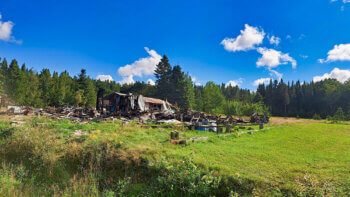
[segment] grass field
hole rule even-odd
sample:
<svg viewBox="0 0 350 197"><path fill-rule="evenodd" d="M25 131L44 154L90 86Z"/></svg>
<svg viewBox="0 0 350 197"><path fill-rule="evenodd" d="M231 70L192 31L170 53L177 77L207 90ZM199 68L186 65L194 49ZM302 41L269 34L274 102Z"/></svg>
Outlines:
<svg viewBox="0 0 350 197"><path fill-rule="evenodd" d="M239 136L237 133L218 135L214 133L184 130L181 126L166 126L174 128L145 128L133 123L122 125L120 121L82 124L63 120L25 118L26 124L19 127L11 127L9 117L0 117L0 150L2 166L0 176L0 195L24 195L33 196L33 194L49 195L106 196L179 196L201 196L256 195L260 196L281 195L297 195L301 196L326 195L330 196L349 195L350 181L350 125L346 123L338 124L330 124L323 121L315 121L296 119L272 118L271 124L266 125L265 130ZM178 145L170 144L169 133L175 129L180 131L180 138L185 139L202 136L209 136L209 140ZM76 129L81 131L78 136Z"/></svg>

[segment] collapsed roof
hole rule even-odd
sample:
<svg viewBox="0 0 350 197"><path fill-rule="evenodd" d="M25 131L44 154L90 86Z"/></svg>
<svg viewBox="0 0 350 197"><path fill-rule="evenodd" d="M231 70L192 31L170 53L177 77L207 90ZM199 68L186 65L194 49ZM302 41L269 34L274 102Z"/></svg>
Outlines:
<svg viewBox="0 0 350 197"><path fill-rule="evenodd" d="M103 97L103 93L99 90L97 101L96 109L100 111L106 110L107 113L118 113L122 114L136 112L169 112L174 113L173 106L169 102L159 99L147 97L140 95L134 95L131 93L125 94L116 92Z"/></svg>

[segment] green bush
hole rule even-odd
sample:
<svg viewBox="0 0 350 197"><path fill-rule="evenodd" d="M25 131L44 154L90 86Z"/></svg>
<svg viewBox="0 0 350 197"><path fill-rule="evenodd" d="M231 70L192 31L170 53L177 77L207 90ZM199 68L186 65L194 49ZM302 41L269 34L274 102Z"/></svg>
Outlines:
<svg viewBox="0 0 350 197"><path fill-rule="evenodd" d="M335 121L344 121L345 120L345 116L342 108L340 106L335 113L333 118L334 118Z"/></svg>
<svg viewBox="0 0 350 197"><path fill-rule="evenodd" d="M312 119L317 120L321 120L321 116L318 114L316 113L314 114Z"/></svg>
<svg viewBox="0 0 350 197"><path fill-rule="evenodd" d="M262 103L263 102L253 103L245 103L237 101L226 101L223 106L223 110L225 114L226 115L245 116L249 116L253 114L253 113L269 115L270 113L267 106Z"/></svg>
<svg viewBox="0 0 350 197"><path fill-rule="evenodd" d="M155 191L157 191L158 195L162 194L166 194L169 196L213 196L217 191L221 182L221 178L214 176L212 172L202 173L200 170L191 159L186 159L175 165L165 161L159 162L156 166L161 169L156 181L153 185Z"/></svg>

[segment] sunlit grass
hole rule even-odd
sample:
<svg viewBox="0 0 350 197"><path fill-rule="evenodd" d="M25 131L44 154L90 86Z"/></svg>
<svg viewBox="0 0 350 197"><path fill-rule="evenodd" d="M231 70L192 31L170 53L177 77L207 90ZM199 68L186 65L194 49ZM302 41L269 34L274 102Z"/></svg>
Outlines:
<svg viewBox="0 0 350 197"><path fill-rule="evenodd" d="M142 159L146 159L150 167L164 160L170 164L175 164L187 159L193 159L194 163L204 172L210 171L226 180L241 182L243 188L255 188L264 193L270 189L288 190L293 191L301 184L299 180L308 177L318 183L316 187L322 187L327 183L331 183L333 188L350 188L350 126L346 124L329 124L321 121L313 122L297 122L293 121L288 124L274 124L266 125L265 130L241 135L235 133L218 135L217 133L186 130L178 126L161 125L157 128L146 128L133 122L124 125L120 120L100 122L83 123L73 123L68 120L58 120L43 118L28 119L23 127L11 127L9 120L0 119L0 142L5 148L1 149L0 161L18 166L24 166L28 173L23 180L31 181L32 187L26 185L27 191L38 192L34 189L39 180L42 185L39 189L42 193L58 194L73 193L89 194L93 196L98 193L96 185L90 185L98 180L109 180L109 175L118 179L120 171L114 171L113 167L125 161L128 166L140 163ZM2 182L9 184L7 189L1 188L2 194L9 192L18 194L17 188L19 183L23 183L14 176L19 170L7 170L3 167ZM179 130L181 139L209 136L209 140L196 142L185 145L175 145L170 143L169 135L172 130ZM141 188L145 187L140 176L134 173L133 184ZM97 174L104 170L103 166L111 164L111 169L106 170L107 175ZM76 130L83 131L83 136L72 137ZM109 192L112 188L108 188L102 192ZM253 182L253 186L244 186ZM77 189L81 183L82 190ZM87 169L80 169L82 165ZM67 185L70 180L73 184ZM52 189L41 190L47 187ZM231 185L230 181L225 184ZM120 179L125 180L122 175Z"/></svg>

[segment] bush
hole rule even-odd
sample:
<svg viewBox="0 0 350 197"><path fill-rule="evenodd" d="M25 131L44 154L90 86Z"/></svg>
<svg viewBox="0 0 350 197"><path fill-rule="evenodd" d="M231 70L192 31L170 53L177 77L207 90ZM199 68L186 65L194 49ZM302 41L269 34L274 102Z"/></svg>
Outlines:
<svg viewBox="0 0 350 197"><path fill-rule="evenodd" d="M317 120L321 120L321 116L319 114L315 113L312 118L312 119Z"/></svg>
<svg viewBox="0 0 350 197"><path fill-rule="evenodd" d="M160 173L157 178L155 183L151 184L155 187L154 190L159 194L166 194L170 196L213 196L217 191L219 187L221 181L220 177L213 176L213 172L202 173L198 167L194 163L192 159L186 159L178 164L174 165L170 163L164 161L157 163L157 168L161 169Z"/></svg>
<svg viewBox="0 0 350 197"><path fill-rule="evenodd" d="M328 121L331 121L331 123L337 123L345 120L345 116L343 111L341 107L339 107L336 112L335 112L333 117L329 116L327 118Z"/></svg>
<svg viewBox="0 0 350 197"><path fill-rule="evenodd" d="M251 103L245 103L237 101L228 101L224 103L223 108L225 115L245 116L249 116L255 113L260 114L269 115L270 113L267 106L262 103L262 102L255 103L249 104Z"/></svg>

